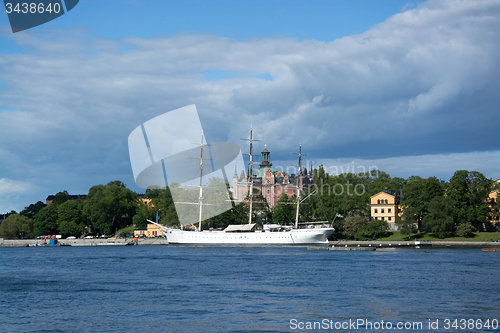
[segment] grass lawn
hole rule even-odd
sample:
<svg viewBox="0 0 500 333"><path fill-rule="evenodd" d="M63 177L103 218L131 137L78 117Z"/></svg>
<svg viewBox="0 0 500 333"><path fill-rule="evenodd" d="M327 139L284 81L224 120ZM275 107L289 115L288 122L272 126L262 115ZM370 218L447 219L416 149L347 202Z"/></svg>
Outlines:
<svg viewBox="0 0 500 333"><path fill-rule="evenodd" d="M450 237L445 238L441 239L436 237L431 233L424 232L419 234L411 234L411 240L415 240L415 238L419 240L442 241L453 241L476 242L490 242L490 240L497 241L500 237L500 232L484 232L474 233L474 237L470 238L465 238L457 236L450 235ZM392 233L392 235L388 237L381 238L378 240L385 241L408 241L408 235L403 235L397 231Z"/></svg>
<svg viewBox="0 0 500 333"><path fill-rule="evenodd" d="M117 235L120 235L121 232L127 233L126 234L128 238L133 233L136 228L134 225L132 225L124 228L120 229L117 231Z"/></svg>

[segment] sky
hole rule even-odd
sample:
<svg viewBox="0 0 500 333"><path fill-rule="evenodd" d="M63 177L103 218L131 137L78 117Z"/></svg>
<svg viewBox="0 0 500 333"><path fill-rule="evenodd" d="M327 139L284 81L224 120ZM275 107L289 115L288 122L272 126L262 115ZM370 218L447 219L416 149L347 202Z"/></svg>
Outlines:
<svg viewBox="0 0 500 333"><path fill-rule="evenodd" d="M259 141L254 147L258 154L267 144L273 165L284 167L295 164L299 143L306 154L302 163L316 167L322 164L330 174L364 171L377 168L395 177L407 178L413 175L449 180L457 170L479 171L492 180L500 176L500 0L464 1L446 0L413 2L392 0L382 1L296 1L292 0L240 1L81 0L73 10L50 22L22 32L12 33L6 12L0 14L0 213L18 210L65 189L71 194L87 194L90 187L119 179L137 193L145 193L134 181L128 149L128 136L137 126L168 111L195 104L208 142L234 142L245 152L249 150L242 138L248 137L250 125Z"/></svg>

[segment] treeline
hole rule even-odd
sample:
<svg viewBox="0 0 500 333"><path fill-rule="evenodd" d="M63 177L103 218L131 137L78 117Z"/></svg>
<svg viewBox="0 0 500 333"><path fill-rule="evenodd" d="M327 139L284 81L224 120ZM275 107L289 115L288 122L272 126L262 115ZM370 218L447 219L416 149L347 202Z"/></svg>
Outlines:
<svg viewBox="0 0 500 333"><path fill-rule="evenodd" d="M370 197L386 189L390 190L400 197L402 216L395 221L401 232L409 235L416 232L429 231L440 237L446 237L451 231L466 236L481 226L489 213L498 214L498 212L489 212L485 202L494 187L493 181L476 171L461 170L456 172L449 182L443 182L435 177L425 179L415 176L405 179L396 177L392 178L385 172L377 170L357 174L347 173L335 176L329 175L322 166L311 172L315 186L302 192L302 199L311 194L300 207L299 222L326 221L333 224L336 229L335 237L362 240L374 239L388 235L388 222L381 220L371 221ZM66 191L57 193L52 203L47 206L40 201L27 207L18 214L11 214L0 226L0 238L29 238L41 235L60 234L64 237L73 236L115 234L117 230L132 225L138 228L146 225L146 219L154 220L159 215L160 223L171 225L180 225L169 187L165 189L147 189L143 198L129 189L121 181L113 181L105 185L92 186L86 198L72 200ZM293 224L295 220L296 206L296 197L281 196L278 206L271 209L267 204L264 197L255 189L252 221L261 225L266 223ZM248 223L249 217L248 204L240 203L224 213L203 221L202 228L224 228L228 225Z"/></svg>
<svg viewBox="0 0 500 333"><path fill-rule="evenodd" d="M490 193L496 184L478 171L457 170L449 182L441 181L434 176L426 179L416 176L412 176L407 179L397 178L391 178L387 173L376 170L369 172L355 174L347 173L336 176L331 176L324 171L323 167L313 171L317 194L310 197L309 206L304 207L302 217L311 220L325 220L332 221L337 231L336 237L346 237L361 240L375 239L385 236L389 228L387 221L378 220L370 221L371 210L370 197L386 189L390 190L400 197L399 204L403 214L395 222L402 234L408 234L425 231L433 232L435 236L443 238L454 232L462 236L470 236L472 232L482 227L490 210L486 202ZM345 218L335 218L337 213L341 214ZM498 210L489 213L498 215Z"/></svg>
<svg viewBox="0 0 500 333"><path fill-rule="evenodd" d="M160 223L171 225L180 225L169 188L163 189L147 189L144 196L140 197L134 192L129 189L120 181L113 181L105 185L97 185L92 187L85 198L79 198L73 201L67 191L63 191L56 194L54 200L48 205L40 201L25 208L19 214L12 212L3 222L0 226L0 237L9 238L31 238L43 235L50 235L59 234L65 237L72 236L81 237L87 235L107 235L114 234L120 229L133 225L138 228L146 225L146 219L155 220L157 215L160 219ZM230 224L239 224L244 223L249 219L244 204L240 204L220 215L204 221L204 227L224 227Z"/></svg>

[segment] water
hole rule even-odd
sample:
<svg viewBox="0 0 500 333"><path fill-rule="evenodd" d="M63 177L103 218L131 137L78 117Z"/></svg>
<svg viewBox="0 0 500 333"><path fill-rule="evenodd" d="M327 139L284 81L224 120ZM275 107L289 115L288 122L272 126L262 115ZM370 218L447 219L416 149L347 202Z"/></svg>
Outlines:
<svg viewBox="0 0 500 333"><path fill-rule="evenodd" d="M423 332L494 332L500 329L478 329L474 320L473 329L445 329L444 319L500 320L500 253L482 253L480 249L404 249L369 252L323 251L309 251L305 248L279 247L255 247L251 248L223 247L126 246L111 247L0 248L0 332L240 332L259 332L300 331L315 322L323 323L322 327L336 331L335 326L349 321L366 320L376 323L421 322ZM429 329L429 320L439 320L437 329ZM362 325L348 331L371 331ZM376 332L399 331L396 327L381 329Z"/></svg>

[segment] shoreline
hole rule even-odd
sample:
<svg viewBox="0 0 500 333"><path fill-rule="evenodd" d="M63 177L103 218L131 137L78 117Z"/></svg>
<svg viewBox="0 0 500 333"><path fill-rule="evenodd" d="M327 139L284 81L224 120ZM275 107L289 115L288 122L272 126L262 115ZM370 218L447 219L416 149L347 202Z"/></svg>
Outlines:
<svg viewBox="0 0 500 333"><path fill-rule="evenodd" d="M351 241L342 240L338 241L330 241L328 246L343 247L350 247L399 248L397 247L405 248L418 247L422 248L443 247L487 248L500 247L500 242L478 242L456 241L427 241L423 240L419 241ZM120 238L120 239L109 238L107 239L76 239L72 240L62 239L57 242L63 246L115 246L138 245L169 245L166 238L139 238L137 244L131 239ZM29 247L37 244L42 245L44 240L38 239L10 240L0 238L0 247Z"/></svg>

